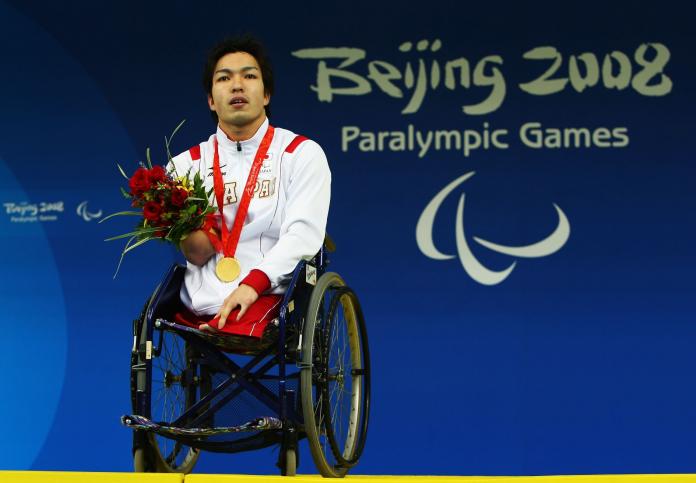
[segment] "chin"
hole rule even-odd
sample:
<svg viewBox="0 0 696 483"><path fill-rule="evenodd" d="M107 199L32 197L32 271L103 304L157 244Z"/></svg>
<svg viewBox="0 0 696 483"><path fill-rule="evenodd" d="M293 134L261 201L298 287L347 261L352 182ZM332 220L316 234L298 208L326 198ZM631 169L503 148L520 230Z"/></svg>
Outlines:
<svg viewBox="0 0 696 483"><path fill-rule="evenodd" d="M247 122L238 118L223 118L225 119L220 119L220 124L222 124L231 128L240 128L248 124Z"/></svg>

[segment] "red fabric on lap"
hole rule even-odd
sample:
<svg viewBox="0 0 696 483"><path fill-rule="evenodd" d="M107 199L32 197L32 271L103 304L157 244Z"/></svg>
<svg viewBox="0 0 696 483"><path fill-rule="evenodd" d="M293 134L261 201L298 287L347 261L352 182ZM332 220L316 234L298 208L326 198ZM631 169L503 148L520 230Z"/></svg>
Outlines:
<svg viewBox="0 0 696 483"><path fill-rule="evenodd" d="M233 310L228 317L224 328L217 332L221 334L230 334L248 336L260 338L269 322L278 317L280 306L282 299L282 295L261 295L254 304L252 304L242 318L238 322L236 319L240 309ZM218 319L208 315L198 316L185 309L175 315L175 321L180 324L189 326L198 329L200 325L206 323L217 329Z"/></svg>

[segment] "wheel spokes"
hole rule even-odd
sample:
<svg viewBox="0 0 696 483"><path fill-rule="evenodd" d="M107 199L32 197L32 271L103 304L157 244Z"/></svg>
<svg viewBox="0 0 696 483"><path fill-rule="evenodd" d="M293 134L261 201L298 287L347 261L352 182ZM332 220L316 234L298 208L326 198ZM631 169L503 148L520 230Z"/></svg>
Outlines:
<svg viewBox="0 0 696 483"><path fill-rule="evenodd" d="M188 383L186 369L188 358L186 342L176 334L168 331L161 331L160 346L152 360L152 369L151 414L154 421L159 422L170 423L177 419L196 398L197 385ZM189 446L162 436L155 435L154 440L162 462L173 470L178 470L189 461L193 451ZM194 376L197 371L193 368Z"/></svg>

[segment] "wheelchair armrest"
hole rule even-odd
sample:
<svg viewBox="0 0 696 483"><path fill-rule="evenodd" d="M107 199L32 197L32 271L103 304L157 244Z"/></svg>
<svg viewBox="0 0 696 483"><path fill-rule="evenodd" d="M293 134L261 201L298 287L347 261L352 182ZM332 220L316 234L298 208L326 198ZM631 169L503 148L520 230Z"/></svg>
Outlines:
<svg viewBox="0 0 696 483"><path fill-rule="evenodd" d="M300 262L296 265L289 283L285 292L281 307L281 317L283 321L287 321L287 310L294 295L295 289L298 284L303 282L307 261L305 260L300 260Z"/></svg>
<svg viewBox="0 0 696 483"><path fill-rule="evenodd" d="M151 297L146 316L150 320L161 318L172 320L174 315L180 307L181 303L179 294L184 278L186 267L175 262L166 273L162 280L153 293Z"/></svg>

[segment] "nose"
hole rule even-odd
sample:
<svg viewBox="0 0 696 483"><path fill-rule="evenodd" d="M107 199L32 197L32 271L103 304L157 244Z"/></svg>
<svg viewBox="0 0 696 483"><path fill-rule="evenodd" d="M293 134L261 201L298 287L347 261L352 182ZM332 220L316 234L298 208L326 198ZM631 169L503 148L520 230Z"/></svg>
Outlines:
<svg viewBox="0 0 696 483"><path fill-rule="evenodd" d="M232 92L243 92L243 86L241 80L241 75L237 74L232 77L231 86Z"/></svg>

